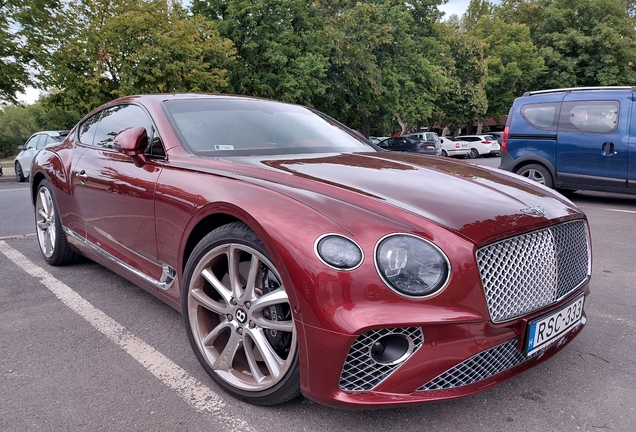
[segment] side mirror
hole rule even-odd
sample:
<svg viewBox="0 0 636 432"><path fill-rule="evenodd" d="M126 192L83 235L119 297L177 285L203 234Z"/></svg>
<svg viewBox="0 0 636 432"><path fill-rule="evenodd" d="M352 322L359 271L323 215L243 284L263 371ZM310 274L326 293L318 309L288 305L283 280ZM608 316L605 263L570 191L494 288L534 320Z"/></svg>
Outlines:
<svg viewBox="0 0 636 432"><path fill-rule="evenodd" d="M146 162L146 158L144 153L148 142L148 137L146 129L143 127L135 127L124 130L117 135L114 140L114 148L120 152L131 157L134 164L138 167L143 166Z"/></svg>
<svg viewBox="0 0 636 432"><path fill-rule="evenodd" d="M21 151L25 149L25 146L23 145L21 145L16 148Z"/></svg>

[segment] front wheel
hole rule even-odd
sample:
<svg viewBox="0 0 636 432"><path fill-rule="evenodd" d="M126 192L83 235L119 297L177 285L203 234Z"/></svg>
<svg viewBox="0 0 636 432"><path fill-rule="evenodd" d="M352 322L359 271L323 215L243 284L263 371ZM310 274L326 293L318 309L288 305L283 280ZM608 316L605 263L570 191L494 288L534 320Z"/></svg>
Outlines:
<svg viewBox="0 0 636 432"><path fill-rule="evenodd" d="M37 239L42 253L46 261L52 265L63 265L72 262L77 256L69 247L66 237L62 229L62 225L59 216L59 211L54 199L51 184L46 180L42 180L38 186L35 207L35 219Z"/></svg>
<svg viewBox="0 0 636 432"><path fill-rule="evenodd" d="M516 173L531 180L544 185L548 187L553 188L553 181L552 176L548 169L542 165L536 164L531 164L523 166Z"/></svg>
<svg viewBox="0 0 636 432"><path fill-rule="evenodd" d="M17 160L15 163L14 169L15 167L15 172L16 178L18 182L25 182L26 178L24 175L21 165Z"/></svg>
<svg viewBox="0 0 636 432"><path fill-rule="evenodd" d="M197 358L214 381L234 397L256 405L275 405L291 400L299 395L300 371L297 348L297 336L288 295L280 275L259 238L244 223L232 223L216 229L201 240L192 253L185 268L182 299L183 316L188 338Z"/></svg>

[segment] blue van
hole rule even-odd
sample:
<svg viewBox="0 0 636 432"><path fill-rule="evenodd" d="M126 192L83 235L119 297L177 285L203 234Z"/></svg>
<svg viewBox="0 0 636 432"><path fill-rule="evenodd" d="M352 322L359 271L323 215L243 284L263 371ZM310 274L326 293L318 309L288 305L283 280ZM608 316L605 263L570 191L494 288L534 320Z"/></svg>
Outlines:
<svg viewBox="0 0 636 432"><path fill-rule="evenodd" d="M568 190L594 190L636 194L636 110L633 106L636 96L636 87L590 87L548 90L528 92L515 100L508 116L502 143L502 154L500 168L513 172L553 188Z"/></svg>

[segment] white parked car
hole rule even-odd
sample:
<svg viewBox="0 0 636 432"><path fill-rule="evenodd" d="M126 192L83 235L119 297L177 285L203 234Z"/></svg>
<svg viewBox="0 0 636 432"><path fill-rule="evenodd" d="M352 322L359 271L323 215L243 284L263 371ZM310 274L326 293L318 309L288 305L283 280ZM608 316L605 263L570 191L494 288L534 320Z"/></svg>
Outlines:
<svg viewBox="0 0 636 432"><path fill-rule="evenodd" d="M67 136L69 131L42 131L34 134L29 138L25 144L18 147L19 150L21 150L14 160L15 174L18 182L23 182L29 177L30 173L31 162L38 151L48 145L60 142Z"/></svg>
<svg viewBox="0 0 636 432"><path fill-rule="evenodd" d="M470 143L467 141L457 140L456 138L444 137L440 137L441 144L441 148L442 156L462 157L470 156L471 150Z"/></svg>
<svg viewBox="0 0 636 432"><path fill-rule="evenodd" d="M471 149L470 158L477 158L483 156L499 156L500 154L501 148L495 137L486 134L482 135L465 135L454 137L458 140L469 141Z"/></svg>

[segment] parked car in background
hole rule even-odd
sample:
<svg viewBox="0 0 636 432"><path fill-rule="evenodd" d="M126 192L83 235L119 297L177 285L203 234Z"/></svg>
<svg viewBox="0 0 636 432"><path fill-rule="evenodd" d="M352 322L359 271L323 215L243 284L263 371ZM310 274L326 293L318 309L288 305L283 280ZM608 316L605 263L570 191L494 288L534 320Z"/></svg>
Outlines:
<svg viewBox="0 0 636 432"><path fill-rule="evenodd" d="M379 137L371 136L370 138L369 136L369 141L374 144L376 145L380 143L383 140L387 139L389 137Z"/></svg>
<svg viewBox="0 0 636 432"><path fill-rule="evenodd" d="M501 146L502 145L503 137L503 132L495 131L491 131L487 133L489 134L488 135L492 136L496 139L497 143Z"/></svg>
<svg viewBox="0 0 636 432"><path fill-rule="evenodd" d="M501 147L496 138L490 135L461 135L454 138L459 140L468 141L470 144L471 149L470 158L477 158L483 156L499 156Z"/></svg>
<svg viewBox="0 0 636 432"><path fill-rule="evenodd" d="M516 173L546 186L564 190L594 190L636 194L636 122L635 109L636 87L591 87L558 89L529 92L514 101L507 120L500 168Z"/></svg>
<svg viewBox="0 0 636 432"><path fill-rule="evenodd" d="M398 137L391 137L384 140L377 144L381 148L391 151L411 152L432 155L441 155L440 141L425 141L419 137L403 135Z"/></svg>
<svg viewBox="0 0 636 432"><path fill-rule="evenodd" d="M459 157L463 158L464 157L469 156L471 151L470 144L468 141L458 140L454 138L446 137L440 137L441 147L441 156Z"/></svg>
<svg viewBox="0 0 636 432"><path fill-rule="evenodd" d="M14 160L15 174L18 182L23 182L29 177L32 161L36 153L48 145L61 142L68 134L68 131L42 131L34 134L29 138L25 144L18 147L19 150L21 150Z"/></svg>
<svg viewBox="0 0 636 432"><path fill-rule="evenodd" d="M219 387L237 398L258 405L278 405L303 393L310 400L333 406L372 409L468 396L518 375L555 355L578 335L586 323L584 304L589 291L592 252L585 213L556 193L516 175L443 158L425 157L411 153L381 151L355 132L323 114L301 106L247 97L193 94L153 95L123 97L100 107L84 117L63 142L46 147L35 156L30 179L30 195L34 205L36 239L44 260L51 265L68 264L80 253L132 281L182 313L185 334L198 361Z"/></svg>

